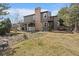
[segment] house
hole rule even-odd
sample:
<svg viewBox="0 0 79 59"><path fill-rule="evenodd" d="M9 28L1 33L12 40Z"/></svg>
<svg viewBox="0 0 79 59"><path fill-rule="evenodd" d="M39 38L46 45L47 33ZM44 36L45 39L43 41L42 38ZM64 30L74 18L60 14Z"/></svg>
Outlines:
<svg viewBox="0 0 79 59"><path fill-rule="evenodd" d="M58 22L57 16L51 16L51 12L49 11L45 11L41 12L41 8L39 7L37 8L35 8L35 14L31 14L31 15L24 16L24 22L25 23L21 24L22 30L27 31L49 31L49 29L52 30L56 30L58 25L57 26Z"/></svg>

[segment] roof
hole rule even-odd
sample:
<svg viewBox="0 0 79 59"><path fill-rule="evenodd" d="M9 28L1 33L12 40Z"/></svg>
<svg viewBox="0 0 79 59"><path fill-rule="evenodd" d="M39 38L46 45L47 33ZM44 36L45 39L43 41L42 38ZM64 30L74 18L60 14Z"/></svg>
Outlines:
<svg viewBox="0 0 79 59"><path fill-rule="evenodd" d="M57 15L53 16L50 17L57 17Z"/></svg>
<svg viewBox="0 0 79 59"><path fill-rule="evenodd" d="M50 18L58 17L56 16L58 15L54 16L50 16Z"/></svg>
<svg viewBox="0 0 79 59"><path fill-rule="evenodd" d="M30 14L32 15L23 16L25 17L32 16L36 14ZM48 11L43 11L45 12L41 12L41 15L43 13L50 12Z"/></svg>

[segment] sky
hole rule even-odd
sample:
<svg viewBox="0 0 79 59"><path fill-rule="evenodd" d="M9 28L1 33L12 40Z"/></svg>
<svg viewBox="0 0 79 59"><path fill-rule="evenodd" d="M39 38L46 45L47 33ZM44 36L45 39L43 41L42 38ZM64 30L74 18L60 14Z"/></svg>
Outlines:
<svg viewBox="0 0 79 59"><path fill-rule="evenodd" d="M52 15L53 16L57 15L58 11L62 8L70 5L70 3L11 3L9 4L10 8L8 10L9 14L8 17L10 17L11 21L14 23L21 21L23 21L23 16L29 15L34 13L34 9L37 7L41 7L41 11L50 11ZM16 19L17 19L17 20L16 21Z"/></svg>

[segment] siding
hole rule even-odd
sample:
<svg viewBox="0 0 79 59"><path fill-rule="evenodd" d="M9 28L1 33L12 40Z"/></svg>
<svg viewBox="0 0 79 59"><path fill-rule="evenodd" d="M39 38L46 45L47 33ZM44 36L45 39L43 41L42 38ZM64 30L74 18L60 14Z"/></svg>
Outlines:
<svg viewBox="0 0 79 59"><path fill-rule="evenodd" d="M34 16L36 15L32 15L30 16L25 16L24 18L24 22L27 23L34 22L35 21L34 17L35 18Z"/></svg>

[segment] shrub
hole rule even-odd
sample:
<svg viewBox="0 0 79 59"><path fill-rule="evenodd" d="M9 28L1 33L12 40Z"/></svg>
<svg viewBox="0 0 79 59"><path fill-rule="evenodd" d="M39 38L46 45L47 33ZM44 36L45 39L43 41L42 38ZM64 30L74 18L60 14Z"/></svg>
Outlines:
<svg viewBox="0 0 79 59"><path fill-rule="evenodd" d="M2 21L0 21L0 33L1 35L7 33L9 33L11 28L11 22L9 18L6 19Z"/></svg>

